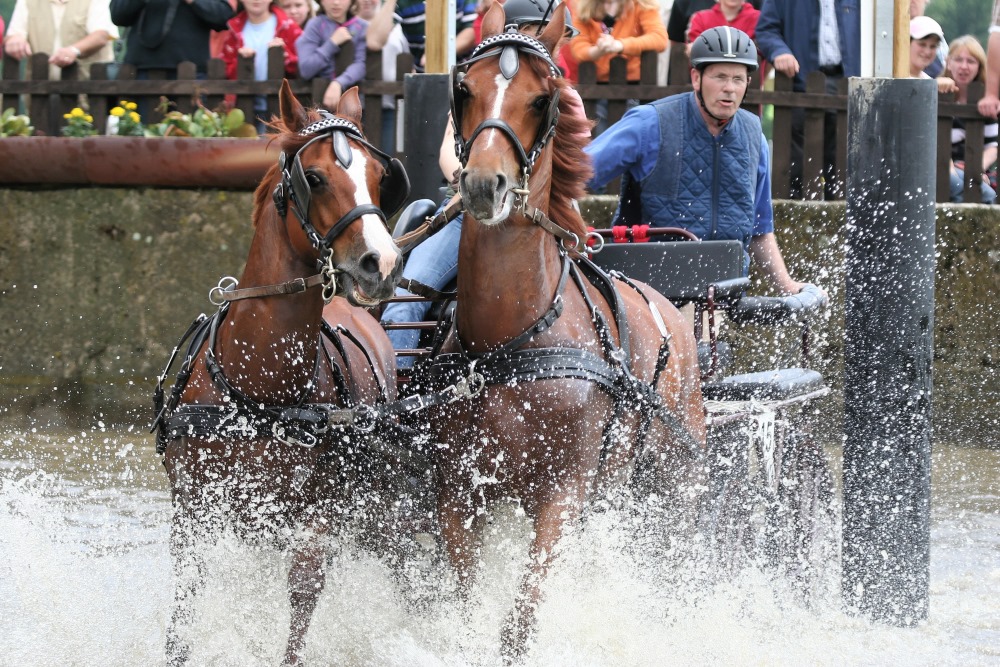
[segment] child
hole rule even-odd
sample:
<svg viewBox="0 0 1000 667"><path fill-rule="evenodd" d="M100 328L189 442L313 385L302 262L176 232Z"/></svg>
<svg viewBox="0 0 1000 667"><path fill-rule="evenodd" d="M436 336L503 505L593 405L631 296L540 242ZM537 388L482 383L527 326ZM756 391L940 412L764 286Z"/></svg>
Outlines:
<svg viewBox="0 0 1000 667"><path fill-rule="evenodd" d="M297 76L297 62L296 40L303 33L299 25L269 0L241 0L243 8L229 23L228 37L222 51L228 79L237 79L238 56L254 57L254 80L260 81L267 80L268 60L268 49L274 46L283 46L285 73L291 77ZM267 112L266 98L258 95L255 99L255 111ZM258 130L263 131L263 124L258 120Z"/></svg>
<svg viewBox="0 0 1000 667"><path fill-rule="evenodd" d="M282 0L281 7L287 15L299 25L303 30L310 19L315 16L315 6L312 0Z"/></svg>
<svg viewBox="0 0 1000 667"><path fill-rule="evenodd" d="M300 74L305 80L320 77L331 80L321 100L326 109L335 109L343 92L363 80L366 72L366 38L367 22L353 14L350 0L321 0L321 7L323 12L310 21L297 43ZM336 72L336 58L342 46L350 41L355 54L352 62L340 73Z"/></svg>

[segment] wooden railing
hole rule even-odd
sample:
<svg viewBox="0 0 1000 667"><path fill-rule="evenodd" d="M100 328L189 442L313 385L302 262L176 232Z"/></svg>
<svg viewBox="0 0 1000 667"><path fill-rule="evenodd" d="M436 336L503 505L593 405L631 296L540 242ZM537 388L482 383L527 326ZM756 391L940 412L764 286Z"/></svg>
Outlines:
<svg viewBox="0 0 1000 667"><path fill-rule="evenodd" d="M253 81L253 58L240 59L237 80L226 80L223 61L210 60L205 77L197 78L194 65L184 62L175 72L157 71L140 81L133 66L121 65L114 79L109 77L110 65L92 65L89 80L81 80L76 65L65 69L60 80L49 80L48 55L35 54L23 65L5 55L0 90L3 108L17 105L18 95L39 134L58 136L64 121L62 115L78 104L80 95L85 95L97 129L103 133L108 110L123 99L138 101L148 110L143 122L159 121L158 106L161 96L169 97L181 112L191 112L198 100L210 109L218 106L228 94L236 96L236 104L250 118L254 116L254 95L266 95L269 115L278 111L277 93L283 74L283 52L280 46L269 51L269 80ZM792 192L791 145L792 114L801 108L805 116L801 199L824 199L823 174L823 127L825 113L834 112L837 120L836 172L832 189L842 198L847 152L847 80L840 81L837 94L827 94L825 75L814 71L807 79L806 93L793 92L791 79L777 73L772 91L751 86L743 106L757 113L773 108L772 143L772 193L775 198L788 198ZM642 56L640 82L627 82L624 59L613 59L608 83L597 83L593 63L581 63L577 87L592 118L597 100L608 99L608 123L620 119L630 98L645 102L691 90L679 59L671 58L671 72L686 83L657 86L657 54L649 51ZM974 104L984 92L981 84L970 85L969 104L956 104L951 96L941 96L938 110L937 201L948 201L951 118L963 118L966 128L965 201L979 203L984 123ZM381 81L382 57L379 52L368 52L366 77L361 87L364 100L364 126L371 142L381 144L382 94L403 98L403 74L412 70L412 57L408 54L399 56L396 81ZM305 104L319 103L329 81L291 79L292 90ZM353 58L353 49L341 47L338 72ZM902 125L900 140L909 140Z"/></svg>

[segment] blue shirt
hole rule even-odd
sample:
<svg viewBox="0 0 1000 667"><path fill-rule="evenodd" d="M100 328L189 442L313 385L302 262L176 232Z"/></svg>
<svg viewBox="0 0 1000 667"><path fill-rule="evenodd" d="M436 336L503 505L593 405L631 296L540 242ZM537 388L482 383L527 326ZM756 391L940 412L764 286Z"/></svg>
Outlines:
<svg viewBox="0 0 1000 667"><path fill-rule="evenodd" d="M587 187L593 190L628 172L636 182L640 182L651 173L657 161L660 145L659 124L656 111L650 105L640 105L629 110L623 117L595 139L585 150L592 160L594 175ZM774 231L769 158L766 140L762 136L760 156L758 164L755 203L755 217L752 237L770 233Z"/></svg>

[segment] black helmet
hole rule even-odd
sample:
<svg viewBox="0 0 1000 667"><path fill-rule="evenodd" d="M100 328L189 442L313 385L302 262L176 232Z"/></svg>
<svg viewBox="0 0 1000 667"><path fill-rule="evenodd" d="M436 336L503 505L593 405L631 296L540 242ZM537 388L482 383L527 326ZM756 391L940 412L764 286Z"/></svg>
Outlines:
<svg viewBox="0 0 1000 667"><path fill-rule="evenodd" d="M746 33L733 27L724 26L711 28L699 35L691 46L690 55L691 66L700 72L710 64L719 63L733 63L745 65L751 73L758 69L758 58L756 46Z"/></svg>
<svg viewBox="0 0 1000 667"><path fill-rule="evenodd" d="M555 0L516 0L506 0L503 4L507 25L516 25L519 30L526 24L534 24L547 23L551 17L551 13L559 3ZM565 23L567 37L572 37L578 34L578 30L573 26L571 13L568 8L564 8L566 18Z"/></svg>

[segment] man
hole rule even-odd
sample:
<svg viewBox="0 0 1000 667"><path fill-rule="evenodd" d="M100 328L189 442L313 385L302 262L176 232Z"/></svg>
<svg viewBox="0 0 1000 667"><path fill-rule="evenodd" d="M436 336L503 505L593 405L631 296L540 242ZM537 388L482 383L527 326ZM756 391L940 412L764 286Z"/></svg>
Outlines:
<svg viewBox="0 0 1000 667"><path fill-rule="evenodd" d="M794 79L794 91L805 92L805 76L811 72L818 70L826 75L826 93L836 94L839 81L845 77L860 76L860 14L858 0L765 0L757 26L755 37L764 57L780 72ZM836 113L830 112L825 115L824 148L824 174L827 197L833 197L841 193L834 186L836 142ZM793 115L792 140L792 196L800 196L802 179L804 111L798 108Z"/></svg>
<svg viewBox="0 0 1000 667"><path fill-rule="evenodd" d="M670 97L630 110L586 149L595 167L591 188L598 187L623 174L622 202L618 211L627 224L643 221L656 226L682 226L703 239L737 239L744 244L744 274L751 259L758 263L776 289L785 295L799 292L805 284L790 278L773 232L773 212L771 203L768 149L758 117L740 108L753 72L758 68L757 49L745 32L731 27L717 27L706 31L693 42L690 55L693 92ZM638 211L638 220L627 219Z"/></svg>

